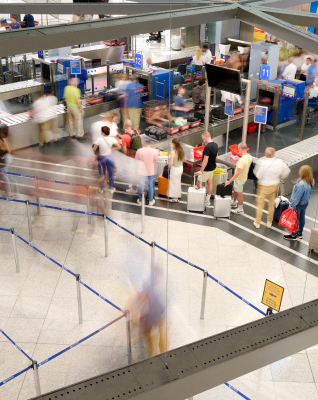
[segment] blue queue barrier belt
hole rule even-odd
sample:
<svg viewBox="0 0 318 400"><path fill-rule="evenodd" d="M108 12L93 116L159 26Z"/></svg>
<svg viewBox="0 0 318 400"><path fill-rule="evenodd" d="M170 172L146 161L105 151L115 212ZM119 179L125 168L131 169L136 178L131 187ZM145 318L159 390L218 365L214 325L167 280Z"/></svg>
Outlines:
<svg viewBox="0 0 318 400"><path fill-rule="evenodd" d="M0 329L0 331L14 346L23 354L32 362L33 362L32 358L31 358L16 344L4 331Z"/></svg>
<svg viewBox="0 0 318 400"><path fill-rule="evenodd" d="M6 383L19 376L30 369L31 367L32 366L28 366L28 367L21 371L15 374L1 382L0 383L0 387Z"/></svg>
<svg viewBox="0 0 318 400"><path fill-rule="evenodd" d="M157 247L161 250L176 258L185 263L203 272L205 270L189 262L174 254L168 251L162 247L156 244L154 245Z"/></svg>
<svg viewBox="0 0 318 400"><path fill-rule="evenodd" d="M236 393L242 397L247 400L250 400L250 398L249 398L236 389L228 383L226 382L227 383L223 383Z"/></svg>
<svg viewBox="0 0 318 400"><path fill-rule="evenodd" d="M99 329L90 334L77 342L71 345L52 356L45 360L37 364L38 367L40 367L64 353L80 344L108 327L118 321L125 316L123 315L105 325Z"/></svg>
<svg viewBox="0 0 318 400"><path fill-rule="evenodd" d="M65 267L44 253L17 234L14 235L19 238L22 241L48 259L57 265L61 268L75 277L76 277L76 274ZM111 305L118 310L124 313L124 311L114 304L98 293L83 282L80 279L80 283L91 291L106 302Z"/></svg>
<svg viewBox="0 0 318 400"><path fill-rule="evenodd" d="M10 232L10 229L0 228L0 231L3 231Z"/></svg>

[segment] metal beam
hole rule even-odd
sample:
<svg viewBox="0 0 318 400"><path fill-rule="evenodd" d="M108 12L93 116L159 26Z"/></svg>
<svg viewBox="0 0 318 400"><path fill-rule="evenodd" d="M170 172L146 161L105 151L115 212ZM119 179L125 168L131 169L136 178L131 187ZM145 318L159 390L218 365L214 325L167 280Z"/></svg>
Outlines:
<svg viewBox="0 0 318 400"><path fill-rule="evenodd" d="M245 6L239 6L237 11L236 18L250 25L257 27L273 34L276 36L307 50L317 54L318 36L308 32L304 33L301 29L261 11L256 7L252 9Z"/></svg>
<svg viewBox="0 0 318 400"><path fill-rule="evenodd" d="M315 345L318 343L318 299L268 317L264 317L258 320L204 339L128 366L51 392L34 398L38 400L46 400L65 397L69 400L105 400L117 398L139 400L183 400L272 363Z"/></svg>
<svg viewBox="0 0 318 400"><path fill-rule="evenodd" d="M170 11L117 18L105 19L93 21L84 21L76 23L50 26L4 32L0 34L0 53L2 57L36 51L43 49L49 49L68 46L80 43L88 43L116 37L125 37L149 32L202 24L235 18L236 8L236 4L230 5L215 5L207 7L200 7L184 10L174 11Z"/></svg>
<svg viewBox="0 0 318 400"><path fill-rule="evenodd" d="M264 12L269 15L296 26L308 26L318 28L318 16L317 14L292 10L270 9L266 7L259 7L258 10Z"/></svg>
<svg viewBox="0 0 318 400"><path fill-rule="evenodd" d="M304 4L304 0L241 0L238 4L249 6L261 6L273 8L280 8L284 9L290 7L296 6Z"/></svg>
<svg viewBox="0 0 318 400"><path fill-rule="evenodd" d="M173 1L171 4L167 2L153 3L75 3L77 4L69 3L0 3L0 14L29 14L53 14L57 15L70 14L96 14L119 15L132 15L149 13L154 12L158 12L170 10L183 9L191 8L205 5L201 3L181 3Z"/></svg>

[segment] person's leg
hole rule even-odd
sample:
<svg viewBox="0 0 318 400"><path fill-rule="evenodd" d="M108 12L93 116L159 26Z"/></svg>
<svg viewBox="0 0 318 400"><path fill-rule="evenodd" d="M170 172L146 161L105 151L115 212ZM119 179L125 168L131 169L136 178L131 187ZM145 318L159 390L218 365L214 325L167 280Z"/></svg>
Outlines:
<svg viewBox="0 0 318 400"><path fill-rule="evenodd" d="M74 108L74 112L73 113L75 120L75 136L78 138L83 137L84 133L83 126L83 119L79 108Z"/></svg>
<svg viewBox="0 0 318 400"><path fill-rule="evenodd" d="M153 332L151 330L151 332L146 334L145 336L146 336L148 352L148 357L151 357L157 354L157 352L154 337L155 336Z"/></svg>
<svg viewBox="0 0 318 400"><path fill-rule="evenodd" d="M275 207L275 199L277 194L278 186L274 186L276 185L272 186L269 186L268 189L269 193L268 194L268 212L267 221L268 223L272 223L274 217Z"/></svg>
<svg viewBox="0 0 318 400"><path fill-rule="evenodd" d="M257 192L257 201L256 199L257 205L255 224L260 224L262 216L265 203L266 194L265 187L261 185L258 185Z"/></svg>
<svg viewBox="0 0 318 400"><path fill-rule="evenodd" d="M154 199L154 183L155 181L154 176L148 176L148 194L149 202L152 202Z"/></svg>
<svg viewBox="0 0 318 400"><path fill-rule="evenodd" d="M111 155L107 157L106 162L107 169L109 178L110 186L112 188L114 188L114 177L113 173L114 167L114 160L111 153Z"/></svg>
<svg viewBox="0 0 318 400"><path fill-rule="evenodd" d="M44 123L39 123L39 146L42 147L44 143L45 139L45 130Z"/></svg>
<svg viewBox="0 0 318 400"><path fill-rule="evenodd" d="M56 141L58 140L58 118L55 118L51 119L51 124L53 135L53 140Z"/></svg>
<svg viewBox="0 0 318 400"><path fill-rule="evenodd" d="M162 353L168 351L169 347L169 336L166 331L165 322L164 318L160 318L162 319L159 322L159 349L160 353Z"/></svg>
<svg viewBox="0 0 318 400"><path fill-rule="evenodd" d="M305 225L305 215L308 204L303 208L303 206L299 212L299 214L297 211L298 223L298 228L297 233L301 236L302 236L304 227Z"/></svg>
<svg viewBox="0 0 318 400"><path fill-rule="evenodd" d="M238 214L244 213L243 208L243 193L244 181L240 181L236 180L234 182L234 193L233 198L238 201L238 208L231 211L233 212L231 213Z"/></svg>
<svg viewBox="0 0 318 400"><path fill-rule="evenodd" d="M67 110L69 125L69 132L71 137L74 137L75 135L75 120L73 114L73 107L68 107L68 112Z"/></svg>

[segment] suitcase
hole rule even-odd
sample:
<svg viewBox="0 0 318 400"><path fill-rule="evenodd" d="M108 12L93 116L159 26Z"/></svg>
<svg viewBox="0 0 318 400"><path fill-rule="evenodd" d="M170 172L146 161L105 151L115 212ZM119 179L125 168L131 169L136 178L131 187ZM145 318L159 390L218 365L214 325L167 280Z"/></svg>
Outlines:
<svg viewBox="0 0 318 400"><path fill-rule="evenodd" d="M215 195L214 200L214 217L215 219L220 218L229 218L230 220L231 210L231 196L225 196Z"/></svg>
<svg viewBox="0 0 318 400"><path fill-rule="evenodd" d="M168 161L168 156L159 156L159 160L157 162L157 172L155 178L155 182L158 183L158 179L160 175L162 175L165 165L167 165Z"/></svg>
<svg viewBox="0 0 318 400"><path fill-rule="evenodd" d="M103 103L104 99L103 95L97 94L99 95L92 95L88 96L85 98L87 106L88 105L94 105L98 104Z"/></svg>
<svg viewBox="0 0 318 400"><path fill-rule="evenodd" d="M309 242L308 251L310 252L314 250L314 251L318 251L318 226L315 225L311 230L310 238Z"/></svg>
<svg viewBox="0 0 318 400"><path fill-rule="evenodd" d="M158 178L158 195L161 196L168 196L168 188L169 180L166 178L161 175L163 174L160 174Z"/></svg>
<svg viewBox="0 0 318 400"><path fill-rule="evenodd" d="M228 177L228 175L227 170L219 167L217 167L214 171L212 181L212 195L214 195L216 194L217 186L218 185L223 183L227 181Z"/></svg>
<svg viewBox="0 0 318 400"><path fill-rule="evenodd" d="M106 90L104 90L98 93L100 94L98 95L103 96L103 100L104 102L116 100L117 98L117 96L115 92L111 92Z"/></svg>
<svg viewBox="0 0 318 400"><path fill-rule="evenodd" d="M187 211L193 211L200 212L204 213L205 211L206 191L205 187L198 189L196 188L195 181L195 176L194 178L194 186L188 188L187 199Z"/></svg>
<svg viewBox="0 0 318 400"><path fill-rule="evenodd" d="M276 209L275 207L274 218L277 222L279 222L282 212L288 209L290 204L289 203L288 201L280 201L279 205Z"/></svg>
<svg viewBox="0 0 318 400"><path fill-rule="evenodd" d="M166 138L167 136L167 131L158 127L154 126L149 126L151 127L147 127L145 131L145 134L149 136L154 136L157 140L161 140Z"/></svg>
<svg viewBox="0 0 318 400"><path fill-rule="evenodd" d="M195 111L194 114L194 118L195 118L201 122L202 123L204 122L205 118L205 109L199 111Z"/></svg>

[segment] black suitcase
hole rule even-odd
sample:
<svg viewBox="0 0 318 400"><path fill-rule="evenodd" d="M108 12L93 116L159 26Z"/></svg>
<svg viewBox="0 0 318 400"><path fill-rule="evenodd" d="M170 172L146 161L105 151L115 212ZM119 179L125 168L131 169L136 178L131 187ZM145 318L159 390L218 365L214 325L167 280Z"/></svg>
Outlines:
<svg viewBox="0 0 318 400"><path fill-rule="evenodd" d="M224 186L224 183L217 185L216 194L217 195L222 197L227 196L232 196L233 187L233 183L230 184L226 186Z"/></svg>
<svg viewBox="0 0 318 400"><path fill-rule="evenodd" d="M166 138L167 136L167 131L158 127L154 126L149 126L151 127L147 127L145 131L145 134L149 136L154 136L157 140L161 140Z"/></svg>
<svg viewBox="0 0 318 400"><path fill-rule="evenodd" d="M194 117L197 121L198 120L203 123L205 119L205 109L203 110L199 110L194 112Z"/></svg>

